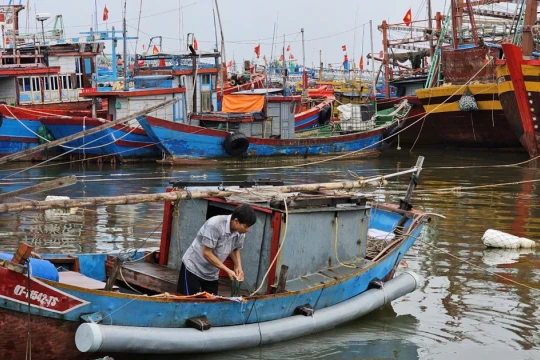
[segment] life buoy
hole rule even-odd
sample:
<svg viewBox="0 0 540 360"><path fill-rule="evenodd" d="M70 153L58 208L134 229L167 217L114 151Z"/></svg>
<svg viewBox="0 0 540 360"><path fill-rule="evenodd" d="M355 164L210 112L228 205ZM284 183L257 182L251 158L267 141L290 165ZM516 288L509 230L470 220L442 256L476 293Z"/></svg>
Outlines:
<svg viewBox="0 0 540 360"><path fill-rule="evenodd" d="M239 156L245 153L249 146L249 141L247 137L242 133L232 133L227 136L224 140L222 145L226 153L232 156Z"/></svg>

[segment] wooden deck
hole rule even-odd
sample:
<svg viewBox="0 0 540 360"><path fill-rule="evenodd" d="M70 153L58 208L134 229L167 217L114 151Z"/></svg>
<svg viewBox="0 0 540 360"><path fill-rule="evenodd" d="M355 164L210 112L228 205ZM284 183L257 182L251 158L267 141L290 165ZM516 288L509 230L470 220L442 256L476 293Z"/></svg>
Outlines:
<svg viewBox="0 0 540 360"><path fill-rule="evenodd" d="M123 264L122 269L122 276L119 276L117 280L122 281L125 279L130 285L149 290L158 293L162 293L167 292L172 294L176 294L179 271L159 264L146 262L132 262ZM229 278L219 278L218 295L227 297L231 296L232 282ZM108 260L106 264L107 275L109 275L113 262ZM241 295L245 296L250 294L242 288Z"/></svg>

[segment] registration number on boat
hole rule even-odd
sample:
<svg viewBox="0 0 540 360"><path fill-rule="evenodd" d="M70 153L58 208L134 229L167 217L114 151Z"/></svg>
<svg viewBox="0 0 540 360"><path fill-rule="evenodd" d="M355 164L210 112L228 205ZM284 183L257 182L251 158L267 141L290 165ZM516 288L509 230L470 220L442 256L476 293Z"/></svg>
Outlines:
<svg viewBox="0 0 540 360"><path fill-rule="evenodd" d="M44 307L54 307L59 302L58 298L54 296L50 296L41 292L35 290L31 290L28 294L27 288L21 285L17 285L14 289L14 294L17 296L23 296L32 300L40 303Z"/></svg>

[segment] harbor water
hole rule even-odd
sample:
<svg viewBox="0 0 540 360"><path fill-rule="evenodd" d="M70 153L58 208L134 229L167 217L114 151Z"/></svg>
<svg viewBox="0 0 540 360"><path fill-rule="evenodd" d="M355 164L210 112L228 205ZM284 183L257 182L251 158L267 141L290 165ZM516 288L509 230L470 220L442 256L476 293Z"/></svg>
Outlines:
<svg viewBox="0 0 540 360"><path fill-rule="evenodd" d="M46 195L67 196L74 198L164 192L171 180L210 181L281 179L287 184L321 182L396 172L414 166L418 155L425 156L424 167L412 201L415 208L443 215L445 219L435 218L399 267L413 271L422 276L423 284L417 291L360 319L333 330L269 346L226 353L200 355L205 359L235 358L240 359L363 359L374 358L397 359L540 359L540 251L487 249L480 238L487 229L495 229L540 242L540 162L529 162L527 154L430 150L399 151L394 148L383 151L382 157L366 160L329 161L310 165L281 168L276 165L253 164L246 168L214 167L188 168L164 166L156 164L119 165L73 164L42 166L26 163L9 163L0 169L0 194L63 176L76 175L78 180L76 185L24 197L42 201ZM142 248L157 249L160 240L163 203L145 203L70 210L63 214L57 210L40 212L30 211L0 215L0 252L13 252L22 240L32 245L37 253L85 253ZM389 180L388 186L377 190L377 199L395 203L406 189L410 179L404 177ZM140 356L145 359L188 359L194 356Z"/></svg>

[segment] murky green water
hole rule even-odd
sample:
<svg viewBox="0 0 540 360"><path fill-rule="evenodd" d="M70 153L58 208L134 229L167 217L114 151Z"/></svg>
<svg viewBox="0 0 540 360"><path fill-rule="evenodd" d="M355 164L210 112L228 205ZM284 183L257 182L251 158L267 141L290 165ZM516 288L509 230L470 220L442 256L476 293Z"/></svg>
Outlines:
<svg viewBox="0 0 540 360"><path fill-rule="evenodd" d="M367 161L340 161L290 169L239 169L215 168L187 169L147 165L118 166L114 170L107 165L100 169L95 164L84 170L79 165L38 168L14 174L28 164L11 164L0 169L0 192L7 192L48 179L72 174L77 175L79 182L71 187L28 197L41 200L47 195L85 197L162 192L171 180L242 180L262 178L282 179L287 183L327 181L341 179L350 179L349 170L363 176L390 172L414 166L418 154L426 157L419 187L413 201L416 208L445 215L447 219L434 221L424 236L406 256L406 267L425 278L421 289L363 318L331 331L266 347L204 356L213 359L228 357L249 359L316 358L347 359L351 358L432 359L536 359L540 358L540 284L540 256L533 251L512 252L486 249L481 240L482 233L491 228L540 241L540 185L533 181L540 180L539 164L527 164L511 167L495 167L500 164L511 164L529 160L525 154L511 154L418 150L413 155L404 151L388 150L380 158ZM162 212L162 204L140 204L120 206L105 206L60 216L54 213L26 212L0 215L0 251L13 251L20 241L31 242L39 252L100 252L131 247L158 247ZM408 178L392 179L387 189L391 191L406 189ZM472 189L466 187L515 182L532 181L527 183ZM462 186L462 190L449 193L421 192ZM387 195L387 201L395 200L395 195Z"/></svg>

